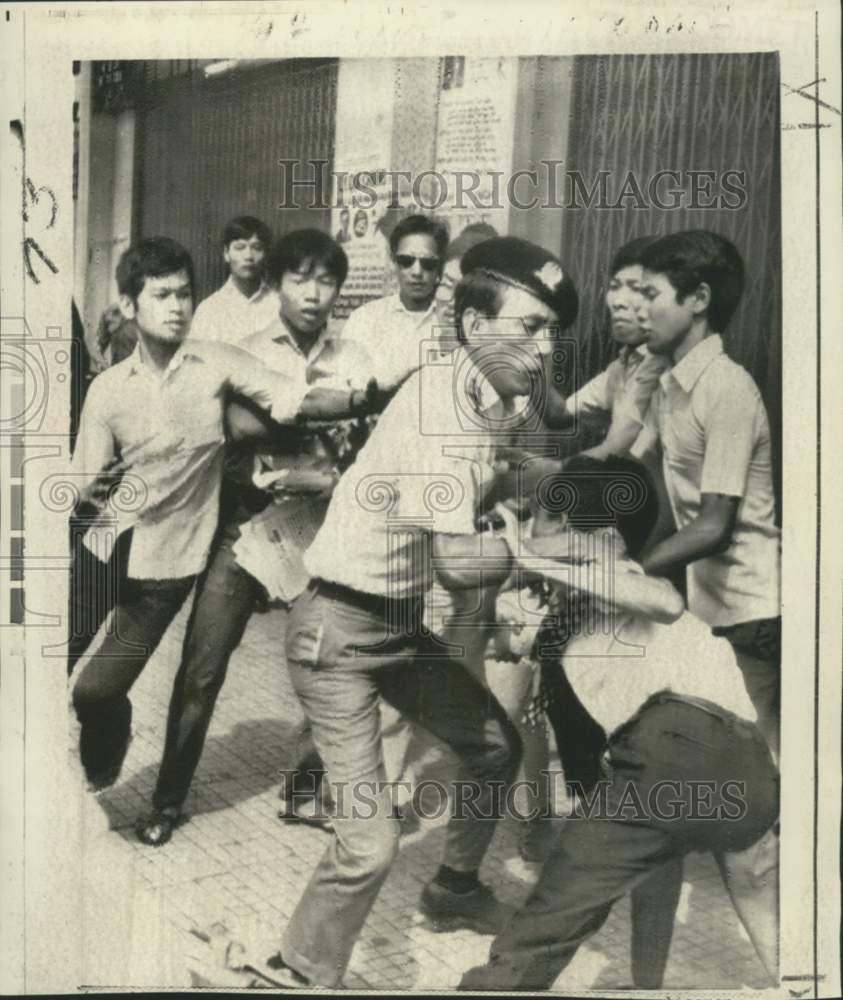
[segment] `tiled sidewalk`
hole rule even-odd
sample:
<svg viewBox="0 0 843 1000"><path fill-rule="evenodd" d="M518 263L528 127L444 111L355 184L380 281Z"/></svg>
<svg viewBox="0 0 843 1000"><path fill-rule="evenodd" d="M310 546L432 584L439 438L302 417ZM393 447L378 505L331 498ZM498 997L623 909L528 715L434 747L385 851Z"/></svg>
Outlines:
<svg viewBox="0 0 843 1000"><path fill-rule="evenodd" d="M113 789L84 803L90 829L83 860L89 918L90 986L189 987L186 956L192 942L188 929L221 921L260 952L275 945L326 843L327 834L309 827L282 824L277 818L278 770L295 764L295 741L301 711L287 677L283 655L284 611L253 616L242 645L233 658L187 807L191 818L162 850L146 847L134 838L133 823L148 807L162 746L167 705L186 617L182 612L133 691L135 735L121 780ZM465 970L487 958L490 939L468 932L434 933L415 906L423 884L435 872L442 848L443 823L430 821L402 840L401 853L366 924L343 984L350 989L395 991L453 989ZM664 988L763 988L763 970L737 920L710 857L690 857ZM555 986L564 991L629 989L629 907L621 901L601 931L579 953ZM506 902L522 901L536 875L518 859L514 821L502 823L481 874ZM425 776L447 776L451 763L447 752L419 738L425 757Z"/></svg>

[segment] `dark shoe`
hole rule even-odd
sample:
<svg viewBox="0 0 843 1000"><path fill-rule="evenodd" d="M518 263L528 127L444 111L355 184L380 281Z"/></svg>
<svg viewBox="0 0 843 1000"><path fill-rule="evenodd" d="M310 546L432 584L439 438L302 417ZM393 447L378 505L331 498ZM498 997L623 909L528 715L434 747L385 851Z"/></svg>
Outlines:
<svg viewBox="0 0 843 1000"><path fill-rule="evenodd" d="M310 983L283 961L280 953L263 962L251 958L243 944L234 938L223 924L216 924L206 931L194 928L189 931L198 944L190 946L186 963L191 976L192 986L200 988L234 987L241 990L253 988L288 989L307 988Z"/></svg>
<svg viewBox="0 0 843 1000"><path fill-rule="evenodd" d="M444 887L434 880L423 887L421 898L421 911L432 921L432 929L437 932L467 927L481 934L498 934L514 912L514 908L500 902L490 888L482 884L468 893L457 893Z"/></svg>
<svg viewBox="0 0 843 1000"><path fill-rule="evenodd" d="M156 811L148 817L140 819L137 823L135 829L138 839L143 843L149 846L158 847L164 846L170 840L174 829L186 822L187 817L177 813Z"/></svg>

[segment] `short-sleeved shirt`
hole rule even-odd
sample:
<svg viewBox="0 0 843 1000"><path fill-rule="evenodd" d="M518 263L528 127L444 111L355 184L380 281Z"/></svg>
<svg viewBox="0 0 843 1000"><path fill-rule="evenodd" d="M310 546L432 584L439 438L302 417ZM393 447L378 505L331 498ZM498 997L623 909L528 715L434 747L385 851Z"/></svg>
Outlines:
<svg viewBox="0 0 843 1000"><path fill-rule="evenodd" d="M84 404L72 465L73 476L79 483L95 477L116 454L130 466L123 483L87 532L84 545L102 560L109 559L116 536L133 526L128 576L145 579L183 578L202 571L217 524L224 441L224 410L229 390L237 391L271 412L275 421L292 422L307 390L283 375L271 371L249 354L233 346L188 340L182 344L160 376L142 360L139 346L132 355L93 379Z"/></svg>
<svg viewBox="0 0 843 1000"><path fill-rule="evenodd" d="M319 387L349 392L354 389L365 389L370 377L370 359L358 344L335 335L328 326L323 329L307 354L302 351L280 317L276 316L269 326L245 339L240 346L273 370L289 377L303 397L311 387ZM352 430L350 421L336 421L329 427L322 425L317 430L304 426L291 428L287 440L276 444L271 452L261 448L249 463L248 479L256 472L261 475L270 471L290 468L300 463L326 470L332 468L337 450L342 448ZM244 462L227 463L227 476L237 481L244 481Z"/></svg>
<svg viewBox="0 0 843 1000"><path fill-rule="evenodd" d="M578 420L603 432L607 430L613 419L626 418L630 421L629 446L633 443L645 421L652 395L658 386L659 378L669 364L667 359L650 353L645 345L634 347L623 346L617 357L602 371L571 396L567 402L568 411Z"/></svg>
<svg viewBox="0 0 843 1000"><path fill-rule="evenodd" d="M278 318L279 305L277 293L264 283L251 297L243 296L230 275L224 285L202 301L195 310L190 333L191 338L239 345L247 337L263 329Z"/></svg>
<svg viewBox="0 0 843 1000"><path fill-rule="evenodd" d="M703 493L719 494L741 498L730 546L725 552L696 561L688 566L688 605L694 614L711 626L727 626L780 615L780 532L776 525L769 424L763 401L752 377L724 353L720 335L707 336L661 377L659 388L653 397L647 423L632 451L638 457L661 442L665 483L677 526L680 530L699 517Z"/></svg>
<svg viewBox="0 0 843 1000"><path fill-rule="evenodd" d="M408 311L401 302L397 293L364 304L350 314L342 329L341 338L357 342L373 360L374 366L373 374L381 385L391 385L400 380L403 375L419 367L426 352L425 342L436 340L438 329L434 302L426 311Z"/></svg>
<svg viewBox="0 0 843 1000"><path fill-rule="evenodd" d="M431 533L476 534L475 519L479 506L492 481L495 449L507 430L513 408L505 406L463 348L450 357L426 365L407 380L384 411L353 465L343 474L332 496L325 522L304 558L309 574L373 595L402 598L424 594L432 584Z"/></svg>

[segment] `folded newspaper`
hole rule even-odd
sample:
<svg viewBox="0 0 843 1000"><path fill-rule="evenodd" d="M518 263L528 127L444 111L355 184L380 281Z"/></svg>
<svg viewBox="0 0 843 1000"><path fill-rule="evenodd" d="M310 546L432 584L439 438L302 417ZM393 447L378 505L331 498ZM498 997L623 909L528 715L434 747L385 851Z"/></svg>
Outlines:
<svg viewBox="0 0 843 1000"><path fill-rule="evenodd" d="M324 519L329 500L312 496L287 497L273 503L241 527L240 536L233 549L238 564L264 586L270 598L290 603L304 590L309 578L303 563L303 554L314 538Z"/></svg>

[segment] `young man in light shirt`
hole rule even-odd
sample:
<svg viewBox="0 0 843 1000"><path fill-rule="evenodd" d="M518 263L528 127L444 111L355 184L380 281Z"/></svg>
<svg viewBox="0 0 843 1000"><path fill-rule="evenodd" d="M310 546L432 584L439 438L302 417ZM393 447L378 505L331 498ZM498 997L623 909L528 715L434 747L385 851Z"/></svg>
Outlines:
<svg viewBox="0 0 843 1000"><path fill-rule="evenodd" d="M496 475L492 465L497 439L523 420L543 371L542 356L549 349L548 326L566 326L576 312L576 292L554 255L523 240L503 238L482 243L467 254L456 306L465 346L438 364L424 366L404 384L381 417L364 448L334 490L325 523L305 557L312 583L294 604L285 638L288 667L333 788L346 787L351 797L335 816L333 837L287 927L280 950L261 967L280 984L332 988L341 982L355 941L396 856L399 829L384 780L377 703L381 696L450 745L460 758L460 774L477 792L476 809L489 814L496 784L512 780L521 750L515 729L496 700L457 658L461 646L485 642L490 632L474 620L438 641L421 627L425 598L435 569L446 588L461 592L484 589L493 595L512 567L507 544L477 530L476 514ZM449 823L443 866L422 893L422 909L432 920L457 922L485 931L498 928L507 911L478 879L478 870L496 826L493 818L479 818L474 811ZM374 791L375 814L354 815L354 793L364 785Z"/></svg>
<svg viewBox="0 0 843 1000"><path fill-rule="evenodd" d="M422 215L412 215L401 220L390 234L389 245L398 285L398 292L363 304L349 316L342 330L343 338L358 342L376 362L374 374L382 384L396 384L404 376L419 367L424 344L435 337L438 324L434 296L442 271L444 257L448 243L448 233L444 224Z"/></svg>
<svg viewBox="0 0 843 1000"><path fill-rule="evenodd" d="M273 502L306 495L313 508L324 513L336 476L337 456L330 427L289 427L271 443L253 416L240 407L228 409L229 428L237 440L230 446L223 481L220 520L207 567L198 583L170 705L165 746L150 813L139 820L135 831L142 842L159 848L168 842L175 827L185 819L181 811L203 748L205 738L231 656L241 642L261 586L238 562L234 550L243 525ZM364 395L370 380L368 358L356 344L333 336L327 322L348 270L347 254L325 233L311 228L286 233L270 250L266 264L267 279L278 307L273 320L265 329L246 338L239 346L271 370L285 375L302 395L311 387L331 390L350 398L349 408L362 415L380 406ZM255 472L261 472L265 487L255 485ZM275 486L267 481L277 474Z"/></svg>
<svg viewBox="0 0 843 1000"><path fill-rule="evenodd" d="M223 257L230 273L225 283L197 306L191 329L191 337L237 345L272 322L277 315L278 306L275 294L264 279L265 258L272 243L272 235L268 226L256 218L245 215L234 218L227 223L222 234Z"/></svg>
<svg viewBox="0 0 843 1000"><path fill-rule="evenodd" d="M86 534L75 552L71 579L68 670L70 674L113 608L112 628L73 682L73 704L81 724L80 756L93 791L114 783L122 766L130 737L131 709L128 693L205 565L216 528L223 457L225 407L234 392L282 424L343 414L348 404L348 392L308 386L270 369L237 347L188 339L192 313L193 266L188 252L172 239L156 237L140 241L125 252L116 267L121 310L138 325L139 341L133 354L94 379L85 400L71 468L79 484L80 509L95 510L85 521Z"/></svg>
<svg viewBox="0 0 843 1000"><path fill-rule="evenodd" d="M621 513L606 506L613 478L627 477L632 462L578 458L567 464L561 478L568 477L578 499L557 536L520 539L512 519L509 524L510 547L524 553L524 565L560 585L568 616L579 623L561 653L565 671L582 701L609 734L605 777L564 828L528 900L492 944L488 963L468 971L459 985L464 990L547 990L574 956L579 946L602 926L615 902L671 861L693 851L714 852L732 900L771 979L777 981L777 885L771 869L760 878L748 877L761 844L771 844L769 832L777 815L778 775L747 695L730 644L712 636L706 626L683 608L681 597L666 580L646 576L626 552L633 520L643 517L629 502ZM572 564L564 569L542 557L567 553ZM766 858L774 866L774 850Z"/></svg>
<svg viewBox="0 0 843 1000"><path fill-rule="evenodd" d="M751 376L725 354L721 336L741 299L745 267L738 251L727 239L710 232L701 230L671 234L644 250L643 302L640 310L650 352L668 358L673 366L661 376L659 388L653 396L648 424L632 451L638 458L651 450L662 455L664 476L678 531L652 548L642 562L648 573L665 575L677 567L687 567L688 605L692 613L732 642L762 729L775 755L778 751L780 663L780 533L775 521L770 431L764 403Z"/></svg>
<svg viewBox="0 0 843 1000"><path fill-rule="evenodd" d="M655 237L641 237L628 242L616 252L612 260L606 298L613 340L619 346L618 356L602 371L565 400L551 395L551 402L556 404L545 418L549 426L562 429L579 422L604 436L614 422L612 446L616 451L629 449L644 423L651 396L658 384L658 379L669 363L665 358L650 353L646 346L646 335L641 326L638 314L641 302L642 255L645 249L655 241ZM626 441L619 440L619 427L623 417L627 428ZM596 457L605 457L605 449L600 444L589 452Z"/></svg>

